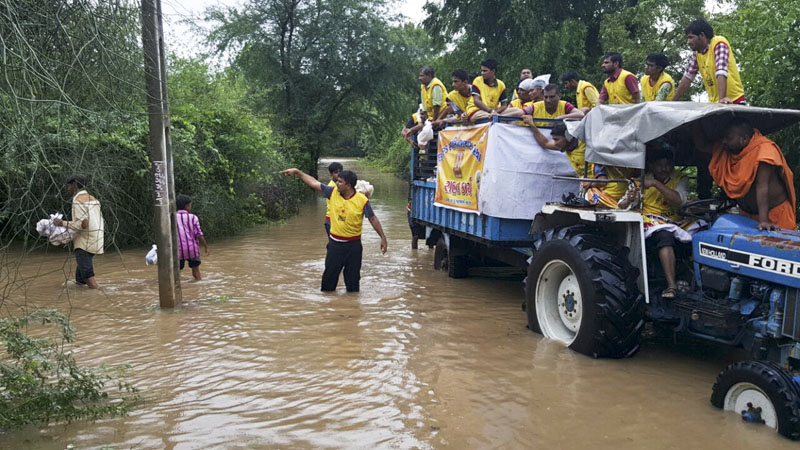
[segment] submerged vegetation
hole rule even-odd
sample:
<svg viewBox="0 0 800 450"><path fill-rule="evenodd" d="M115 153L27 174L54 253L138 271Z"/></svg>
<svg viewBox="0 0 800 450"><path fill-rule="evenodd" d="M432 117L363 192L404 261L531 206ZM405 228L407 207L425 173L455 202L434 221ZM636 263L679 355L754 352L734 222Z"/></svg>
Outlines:
<svg viewBox="0 0 800 450"><path fill-rule="evenodd" d="M56 311L41 309L23 317L14 319L0 319L0 341L4 346L5 353L0 360L0 431L6 431L27 425L100 418L104 416L126 414L140 398L136 388L120 378L125 372L126 367L100 368L87 368L79 365L68 351L64 351L64 346L72 342L75 335L67 317ZM28 333L33 330L43 337L33 337Z"/></svg>

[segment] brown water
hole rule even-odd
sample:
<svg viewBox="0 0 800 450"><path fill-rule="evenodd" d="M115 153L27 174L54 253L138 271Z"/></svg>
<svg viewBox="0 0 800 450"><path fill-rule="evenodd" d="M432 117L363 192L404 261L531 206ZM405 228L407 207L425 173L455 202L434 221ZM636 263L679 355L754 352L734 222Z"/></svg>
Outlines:
<svg viewBox="0 0 800 450"><path fill-rule="evenodd" d="M673 449L798 448L765 427L745 424L737 417L712 408L708 399L717 372L740 354L702 343L674 343L648 339L639 354L629 360L591 360L526 330L520 282L485 279L450 280L444 273L432 271L432 250L411 250L405 210L406 183L346 161L376 186L373 206L389 237L389 253L380 255L378 237L366 223L361 294L318 292L325 250L324 200L311 201L298 216L279 226L260 227L234 239L208 235L212 253L201 265L205 280L191 283L189 270L183 271L185 305L173 311L157 309L156 268L144 264L145 249L106 254L95 261L102 292L63 286L68 255L58 251L27 257L22 272L31 277L15 301L69 310L78 332L77 360L91 365L132 363L130 379L142 390L146 401L128 417L27 429L0 437L3 448L62 449L71 444L78 448L192 449L197 448L424 448Z"/></svg>

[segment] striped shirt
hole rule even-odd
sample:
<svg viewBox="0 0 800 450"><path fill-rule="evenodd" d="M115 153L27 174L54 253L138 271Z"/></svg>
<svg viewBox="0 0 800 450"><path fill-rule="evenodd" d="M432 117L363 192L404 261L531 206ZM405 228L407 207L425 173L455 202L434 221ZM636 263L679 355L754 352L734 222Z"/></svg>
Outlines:
<svg viewBox="0 0 800 450"><path fill-rule="evenodd" d="M723 42L718 42L714 49L715 73L716 77L721 75L727 77L729 68L729 46ZM697 56L697 52L693 52L689 63L683 76L693 81L699 70ZM706 51L699 52L703 54L707 53L709 49L706 47Z"/></svg>
<svg viewBox="0 0 800 450"><path fill-rule="evenodd" d="M179 259L200 259L200 253L197 239L203 235L200 225L198 217L185 210L180 210L176 212L176 217L178 236L178 251Z"/></svg>

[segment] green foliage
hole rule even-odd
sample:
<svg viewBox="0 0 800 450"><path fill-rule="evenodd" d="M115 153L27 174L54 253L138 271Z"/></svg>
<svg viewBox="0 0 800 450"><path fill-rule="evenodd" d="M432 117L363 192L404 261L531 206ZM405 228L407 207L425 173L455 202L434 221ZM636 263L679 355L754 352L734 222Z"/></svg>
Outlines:
<svg viewBox="0 0 800 450"><path fill-rule="evenodd" d="M398 133L397 120L413 109L418 93L416 78L418 58L425 42L424 33L412 26L394 26L384 16L384 3L379 0L335 0L324 2L304 0L248 1L241 9L210 10L207 17L218 24L209 38L222 51L235 50L234 66L240 68L249 81L252 98L257 111L275 118L281 135L297 143L299 152L290 154L293 162L306 169L315 170L319 155L338 153L335 148L344 142L351 143L355 137L376 128L378 133Z"/></svg>
<svg viewBox="0 0 800 450"><path fill-rule="evenodd" d="M63 345L73 341L75 334L67 317L53 310L40 310L17 319L0 319L0 340L5 348L5 354L0 360L0 430L5 431L21 427L25 425L84 419L97 419L105 416L126 414L140 398L135 387L119 378L124 374L124 367L90 369L80 366L69 353L64 351ZM33 327L37 332L55 328L55 333L46 334L42 337L33 337L28 333Z"/></svg>
<svg viewBox="0 0 800 450"><path fill-rule="evenodd" d="M192 60L176 60L170 71L172 107L173 144L176 191L190 196L193 201L193 211L200 215L204 229L211 235L235 232L255 223L283 218L297 209L298 191L277 172L291 164L287 155L280 151L282 142L276 138L266 118L256 115L247 105L247 86L244 79L232 70L212 74L205 64Z"/></svg>
<svg viewBox="0 0 800 450"><path fill-rule="evenodd" d="M676 74L680 65L680 51L684 49L683 28L685 24L702 14L703 3L689 0L617 0L602 2L583 0L571 0L556 4L544 1L500 2L493 0L445 1L441 3L428 2L425 7L429 14L424 23L428 31L446 42L454 44L454 48L437 61L436 67L448 73L456 68L463 68L472 73L478 73L480 59L492 57L502 63L498 75L509 85L517 81L521 67L531 67L535 74L552 74L556 77L570 69L578 70L589 82L600 83L605 78L600 69L601 57L605 52L617 51L623 54L628 69L634 72L641 72L646 55L653 52L665 52L675 63Z"/></svg>
<svg viewBox="0 0 800 450"><path fill-rule="evenodd" d="M600 38L603 48L607 51L618 51L623 54L625 66L629 71L643 75L644 63L648 54L657 52L664 53L672 64L667 70L678 83L691 53L687 51L684 29L686 25L696 18L703 16L703 3L692 0L639 0L635 5L605 17L601 26ZM599 70L599 61L595 67Z"/></svg>

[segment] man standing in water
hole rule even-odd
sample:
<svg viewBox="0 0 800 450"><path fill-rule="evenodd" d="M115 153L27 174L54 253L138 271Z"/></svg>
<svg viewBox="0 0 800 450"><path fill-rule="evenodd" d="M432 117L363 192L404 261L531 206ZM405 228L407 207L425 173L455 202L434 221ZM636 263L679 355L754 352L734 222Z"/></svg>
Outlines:
<svg viewBox="0 0 800 450"><path fill-rule="evenodd" d="M78 285L86 285L93 290L99 288L93 269L93 255L102 254L104 245L104 224L99 201L89 194L85 188L87 183L85 175L73 175L67 179L65 189L72 197L72 220L68 221L57 219L53 220L56 226L62 226L74 230L73 248L76 261L76 269L75 280Z"/></svg>
<svg viewBox="0 0 800 450"><path fill-rule="evenodd" d="M348 292L358 292L360 288L360 272L363 248L361 242L363 218L367 218L372 226L381 238L381 252L385 254L388 244L380 222L373 212L369 201L365 195L355 191L357 177L354 172L346 170L339 173L335 188L323 184L313 177L295 168L291 168L280 172L288 177L297 176L310 187L323 193L330 203L331 226L321 287L321 291L335 291L340 273L344 270L345 284Z"/></svg>

